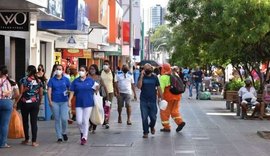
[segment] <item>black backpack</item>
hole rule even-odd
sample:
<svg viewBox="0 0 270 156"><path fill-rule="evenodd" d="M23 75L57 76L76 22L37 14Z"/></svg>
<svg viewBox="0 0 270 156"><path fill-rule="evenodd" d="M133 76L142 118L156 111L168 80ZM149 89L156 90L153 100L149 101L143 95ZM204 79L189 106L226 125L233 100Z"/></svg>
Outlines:
<svg viewBox="0 0 270 156"><path fill-rule="evenodd" d="M179 76L172 74L170 76L170 91L172 94L177 95L181 94L185 92L185 88L184 84L182 80Z"/></svg>

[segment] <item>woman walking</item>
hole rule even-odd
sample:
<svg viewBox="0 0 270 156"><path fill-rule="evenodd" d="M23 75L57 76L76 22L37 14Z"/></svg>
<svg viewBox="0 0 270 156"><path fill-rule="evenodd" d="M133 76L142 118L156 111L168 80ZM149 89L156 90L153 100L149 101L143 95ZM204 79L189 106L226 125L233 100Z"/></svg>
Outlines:
<svg viewBox="0 0 270 156"><path fill-rule="evenodd" d="M64 76L63 75L63 71L64 69L62 65L57 65L56 68L56 75L48 81L48 95L49 103L53 111L55 120L55 126L56 134L58 139L57 141L58 143L62 143L64 139L64 141L68 141L67 133L66 133L68 122L69 115L68 114L69 109L68 106L68 91L70 86L70 82L68 78Z"/></svg>
<svg viewBox="0 0 270 156"><path fill-rule="evenodd" d="M89 77L93 79L93 80L99 84L100 88L99 93L104 97L106 97L107 93L107 91L106 86L105 86L103 81L100 75L98 67L96 64L92 64L89 68ZM92 133L96 133L95 132L97 125L93 124L90 120L90 124L89 131L92 131Z"/></svg>
<svg viewBox="0 0 270 156"><path fill-rule="evenodd" d="M86 144L88 136L89 123L89 119L91 114L92 108L94 105L93 97L94 93L95 92L93 91L98 89L98 84L91 78L87 77L88 71L87 67L83 65L79 68L79 73L80 77L75 79L72 83L70 89L69 106L71 106L71 101L74 95L76 99L76 120L78 124L81 135L81 145L82 145Z"/></svg>
<svg viewBox="0 0 270 156"><path fill-rule="evenodd" d="M28 125L29 120L29 116L30 114L30 119L32 135L32 146L36 147L36 146L40 145L37 142L37 130L38 132L37 120L38 116L39 108L43 95L43 86L41 82L38 78L36 74L37 72L36 67L32 65L31 65L27 67L27 71L28 75L20 80L20 88L21 96L20 100L21 104L21 110L23 121L23 125L25 136L25 140L21 142L23 143L21 144L28 144L29 142L29 123Z"/></svg>
<svg viewBox="0 0 270 156"><path fill-rule="evenodd" d="M2 65L1 67L0 65L0 148L7 148L11 147L7 144L7 140L8 130L9 124L12 111L12 98L14 98L18 97L19 93L17 89L17 91L14 91L14 86L17 86L15 82L11 81L8 76L8 71L6 66Z"/></svg>

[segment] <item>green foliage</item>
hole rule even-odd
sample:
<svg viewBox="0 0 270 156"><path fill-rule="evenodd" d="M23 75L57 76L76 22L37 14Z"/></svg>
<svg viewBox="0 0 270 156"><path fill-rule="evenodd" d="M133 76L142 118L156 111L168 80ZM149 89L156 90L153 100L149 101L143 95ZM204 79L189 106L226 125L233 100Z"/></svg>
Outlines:
<svg viewBox="0 0 270 156"><path fill-rule="evenodd" d="M230 81L227 85L227 89L226 87L227 91L237 91L242 87L246 84L245 83L239 79L235 80Z"/></svg>
<svg viewBox="0 0 270 156"><path fill-rule="evenodd" d="M173 27L173 30L171 44L174 48L171 60L171 62L176 62L184 65L197 64L201 65L212 64L216 64L224 66L230 63L244 64L248 62L252 66L264 60L270 59L270 36L270 15L270 4L269 0L217 0L213 1L205 0L169 0L167 19Z"/></svg>

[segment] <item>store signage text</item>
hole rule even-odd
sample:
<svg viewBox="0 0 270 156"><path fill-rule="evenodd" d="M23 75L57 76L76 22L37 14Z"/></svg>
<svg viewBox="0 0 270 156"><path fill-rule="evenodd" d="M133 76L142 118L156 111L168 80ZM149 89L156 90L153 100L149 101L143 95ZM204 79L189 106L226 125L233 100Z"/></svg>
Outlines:
<svg viewBox="0 0 270 156"><path fill-rule="evenodd" d="M29 13L27 12L0 12L0 30L9 31L28 31L29 29Z"/></svg>

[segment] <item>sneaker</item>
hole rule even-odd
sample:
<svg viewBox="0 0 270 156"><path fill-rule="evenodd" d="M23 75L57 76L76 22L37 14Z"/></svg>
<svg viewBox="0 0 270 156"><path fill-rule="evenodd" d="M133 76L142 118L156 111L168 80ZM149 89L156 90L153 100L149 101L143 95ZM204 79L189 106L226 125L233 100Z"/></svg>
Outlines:
<svg viewBox="0 0 270 156"><path fill-rule="evenodd" d="M144 133L143 136L143 138L148 138L148 133Z"/></svg>
<svg viewBox="0 0 270 156"><path fill-rule="evenodd" d="M183 128L185 126L185 122L181 122L183 123L179 124L177 128L176 127L176 132L180 132Z"/></svg>
<svg viewBox="0 0 270 156"><path fill-rule="evenodd" d="M68 141L68 138L66 134L61 135L63 136L63 140L66 141Z"/></svg>
<svg viewBox="0 0 270 156"><path fill-rule="evenodd" d="M109 129L110 128L109 124L106 124L105 127L105 129Z"/></svg>
<svg viewBox="0 0 270 156"><path fill-rule="evenodd" d="M162 132L170 132L172 130L164 128L159 130Z"/></svg>
<svg viewBox="0 0 270 156"><path fill-rule="evenodd" d="M87 142L85 138L82 138L81 141L81 145L85 145L86 143Z"/></svg>
<svg viewBox="0 0 270 156"><path fill-rule="evenodd" d="M58 139L57 142L58 143L62 143L64 141L62 139Z"/></svg>

